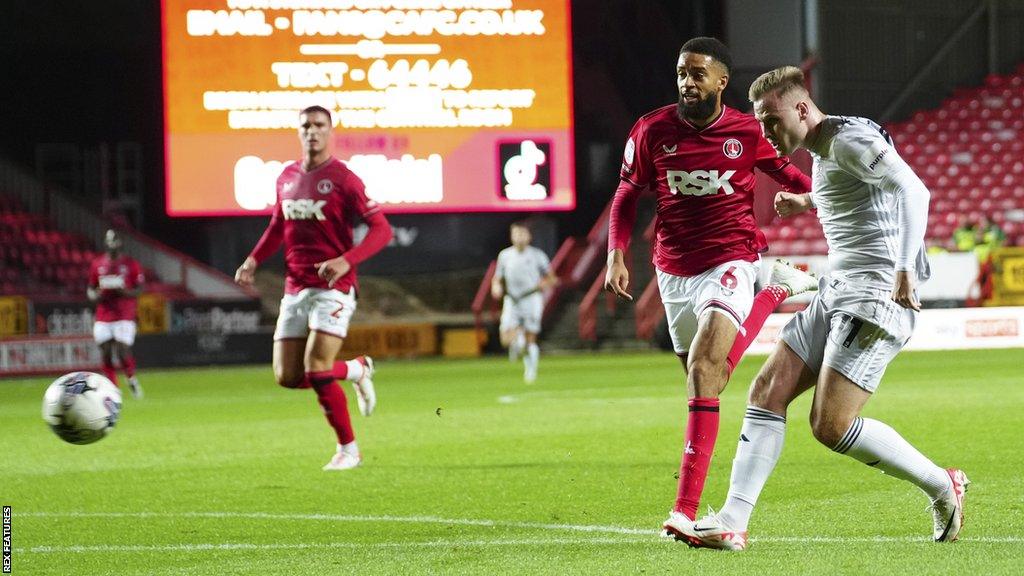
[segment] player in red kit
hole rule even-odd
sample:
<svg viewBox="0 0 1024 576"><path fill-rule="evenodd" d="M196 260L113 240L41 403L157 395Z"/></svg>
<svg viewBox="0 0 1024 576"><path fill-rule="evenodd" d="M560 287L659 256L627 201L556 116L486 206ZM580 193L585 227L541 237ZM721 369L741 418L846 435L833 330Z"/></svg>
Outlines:
<svg viewBox="0 0 1024 576"><path fill-rule="evenodd" d="M629 301L628 272L623 259L635 224L637 198L647 187L655 190L657 206L654 263L673 345L688 379L688 418L676 500L668 520L663 525L666 535L685 541L681 526L694 521L718 431L719 394L723 391L733 368L770 313L787 297L816 287L815 278L780 262L773 269L769 285L755 296L754 284L767 241L756 225L753 209L756 168L768 174L790 192L809 192L811 180L771 147L754 117L722 105L720 97L728 82L732 59L727 47L715 38L697 37L682 45L677 64L678 104L662 107L640 118L631 131L624 153L619 185L612 204L605 289Z"/></svg>
<svg viewBox="0 0 1024 576"><path fill-rule="evenodd" d="M88 298L96 304L95 320L93 330L94 338L101 350L103 374L117 385L117 376L114 360L116 356L135 398L142 398L143 392L135 373L136 364L131 348L134 343L136 332L136 301L145 280L141 267L137 261L121 252L123 243L117 231L111 229L106 231L104 242L106 252L91 262L87 292Z"/></svg>
<svg viewBox="0 0 1024 576"><path fill-rule="evenodd" d="M372 380L374 366L371 358L362 356L345 362L336 362L357 303L356 266L382 249L392 238L391 228L376 202L367 198L363 182L330 152L331 116L325 108L313 106L300 112L298 133L303 150L302 162L287 164L277 181L277 203L268 228L235 274L236 283L252 286L256 267L283 244L285 250L286 284L274 337L273 368L277 384L289 388L313 388L326 417L337 436L337 451L323 470L346 470L358 466L362 460L355 438L344 392L335 380L341 379L353 382L361 414L368 417L375 407L376 397ZM360 216L369 226L369 231L362 243L355 247L353 237L353 220Z"/></svg>

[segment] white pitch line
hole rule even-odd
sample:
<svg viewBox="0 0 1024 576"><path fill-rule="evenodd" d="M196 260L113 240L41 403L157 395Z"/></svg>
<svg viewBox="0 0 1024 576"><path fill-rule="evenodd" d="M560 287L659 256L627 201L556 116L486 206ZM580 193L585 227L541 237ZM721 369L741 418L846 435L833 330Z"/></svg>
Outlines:
<svg viewBox="0 0 1024 576"><path fill-rule="evenodd" d="M495 539L491 540L441 540L417 542L381 542L361 543L339 542L279 544L235 543L208 543L149 545L94 545L40 546L12 549L16 554L29 553L43 554L66 553L119 553L234 551L312 550L321 549L410 548L441 548L507 546L554 546L591 544L614 545L671 545L684 546L663 539L645 538L615 538L600 537L594 538ZM753 543L793 543L797 544L912 543L930 544L930 540L926 538L907 537L766 537L753 539ZM1010 537L982 537L969 539L969 542L1000 543L1021 543L1024 538Z"/></svg>
<svg viewBox="0 0 1024 576"><path fill-rule="evenodd" d="M227 551L329 549L388 548L482 547L489 546L536 546L590 544L628 544L645 542L660 544L658 541L645 539L599 538L562 538L490 540L443 540L416 542L379 542L363 543L341 542L278 544L236 543L207 543L152 545L92 545L40 546L13 549L14 553L36 553L40 554L63 553L114 552L168 552Z"/></svg>
<svg viewBox="0 0 1024 576"><path fill-rule="evenodd" d="M254 512L198 512L164 513L145 512L133 513L105 512L28 512L15 514L15 516L45 517L118 518L241 518L250 519L361 522L427 523L436 524L499 527L526 529L561 530L577 532L623 534L656 535L656 530L607 526L562 524L471 519L455 519L432 516L346 515L320 514L285 514Z"/></svg>
<svg viewBox="0 0 1024 576"><path fill-rule="evenodd" d="M251 547L271 549L275 547L297 547L424 546L459 545L475 546L498 545L526 545L547 543L566 544L593 543L637 543L661 541L656 530L611 526L562 524L474 519L456 519L431 516L345 515L323 514L288 514L253 512L192 512L170 513L144 512L133 513L115 512L22 512L14 517L73 518L238 518L250 519L359 522L428 523L433 524L472 526L613 534L646 537L639 539L584 538L574 539L446 541L428 542L355 544L351 543L303 544L207 544L171 545L153 550L175 550L182 546L196 546L195 550L208 549L247 549ZM931 538L916 536L782 536L751 537L753 543L833 544L930 543ZM968 542L989 543L1024 543L1024 536L968 536L963 539ZM123 551L150 550L148 546L109 546L95 551L126 549ZM53 550L76 551L73 547L49 547L43 546L27 550ZM94 551L89 547L82 547L84 551Z"/></svg>

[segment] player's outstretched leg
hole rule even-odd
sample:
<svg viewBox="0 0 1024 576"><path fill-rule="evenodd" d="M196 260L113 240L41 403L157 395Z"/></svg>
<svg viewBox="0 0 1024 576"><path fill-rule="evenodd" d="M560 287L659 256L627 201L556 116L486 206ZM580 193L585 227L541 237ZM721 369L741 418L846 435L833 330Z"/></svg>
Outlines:
<svg viewBox="0 0 1024 576"><path fill-rule="evenodd" d="M334 374L336 378L352 382L357 396L357 402L360 412L364 416L370 416L374 411L376 404L375 386L372 379L375 371L374 360L369 356L360 356L352 360L336 362L334 366Z"/></svg>
<svg viewBox="0 0 1024 576"><path fill-rule="evenodd" d="M929 497L931 504L929 508L933 515L933 534L935 541L956 541L963 523L963 504L965 492L970 482L962 471L957 469L943 470L922 454L893 429L884 423L873 419L858 417L832 449L880 470L889 475L915 484Z"/></svg>
<svg viewBox="0 0 1024 576"><path fill-rule="evenodd" d="M756 338L768 317L789 297L818 289L818 279L812 275L797 268L785 261L778 259L774 261L768 285L755 296L751 309L737 335L726 361L730 375L747 349Z"/></svg>

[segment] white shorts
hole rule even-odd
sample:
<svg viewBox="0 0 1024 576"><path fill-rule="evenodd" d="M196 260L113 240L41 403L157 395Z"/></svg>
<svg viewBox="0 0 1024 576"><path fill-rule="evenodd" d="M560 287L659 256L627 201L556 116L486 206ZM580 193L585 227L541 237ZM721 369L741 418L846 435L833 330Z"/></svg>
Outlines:
<svg viewBox="0 0 1024 576"><path fill-rule="evenodd" d="M737 260L724 263L695 276L683 278L657 269L657 280L662 301L665 308L670 334L675 352L680 355L687 353L697 332L699 319L706 313L718 311L731 320L739 329L750 311L754 296L754 284L760 268L760 260L753 262Z"/></svg>
<svg viewBox="0 0 1024 576"><path fill-rule="evenodd" d="M539 334L541 329L541 320L543 309L543 295L538 292L525 297L516 302L508 294L504 297L499 330L504 332L522 326L525 331L532 334Z"/></svg>
<svg viewBox="0 0 1024 576"><path fill-rule="evenodd" d="M102 344L111 340L130 346L134 344L137 329L135 320L121 320L110 322L95 321L93 329L93 336L97 344Z"/></svg>
<svg viewBox="0 0 1024 576"><path fill-rule="evenodd" d="M346 337L350 321L356 308L355 288L346 293L334 289L306 288L296 294L285 294L281 301L279 314L274 335L274 340L301 338L307 337L310 331L324 332L342 338Z"/></svg>
<svg viewBox="0 0 1024 576"><path fill-rule="evenodd" d="M819 280L819 290L805 310L797 313L781 332L780 338L817 374L824 364L841 373L861 388L872 393L876 390L888 364L904 346L912 334L917 314L912 310L901 307L890 298L892 287L869 276L854 274L830 274Z"/></svg>

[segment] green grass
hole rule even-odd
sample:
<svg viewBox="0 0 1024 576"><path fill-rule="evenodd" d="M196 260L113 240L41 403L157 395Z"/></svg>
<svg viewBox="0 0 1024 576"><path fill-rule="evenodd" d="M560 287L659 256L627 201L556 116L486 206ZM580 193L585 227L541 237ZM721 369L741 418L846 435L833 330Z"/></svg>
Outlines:
<svg viewBox="0 0 1024 576"><path fill-rule="evenodd" d="M381 362L378 379L379 411L370 419L353 416L365 460L362 468L343 473L320 472L335 446L312 392L276 388L268 367L142 371L146 400L126 399L121 423L110 437L92 446L68 446L54 437L40 419L40 402L49 378L0 382L0 504L13 506L13 574L203 575L266 574L868 574L1020 574L1023 513L1019 423L1024 401L1020 377L1024 350L901 354L864 414L886 421L939 464L963 467L973 480L961 542L950 545L932 544L925 497L915 488L832 452L813 441L807 421L809 394L791 407L785 450L751 523L752 546L741 555L688 548L655 536L673 500L685 413L683 377L672 354L543 357L538 384L524 387L519 368L501 360ZM763 358L746 359L723 398L721 434L703 502L718 506L723 501L744 407L746 387Z"/></svg>

